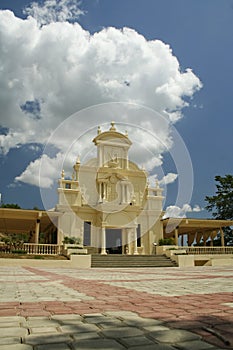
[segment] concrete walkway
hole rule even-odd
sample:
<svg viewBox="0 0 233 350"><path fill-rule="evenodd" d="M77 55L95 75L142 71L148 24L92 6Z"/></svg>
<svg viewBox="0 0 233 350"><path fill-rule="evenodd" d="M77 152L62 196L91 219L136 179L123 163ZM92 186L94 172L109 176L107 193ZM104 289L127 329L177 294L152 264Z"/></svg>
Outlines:
<svg viewBox="0 0 233 350"><path fill-rule="evenodd" d="M17 266L19 267L0 266L0 350L60 350L93 349L170 350L174 349L189 350L202 350L233 349L233 267L199 267L186 269L176 268L123 269L79 269Z"/></svg>

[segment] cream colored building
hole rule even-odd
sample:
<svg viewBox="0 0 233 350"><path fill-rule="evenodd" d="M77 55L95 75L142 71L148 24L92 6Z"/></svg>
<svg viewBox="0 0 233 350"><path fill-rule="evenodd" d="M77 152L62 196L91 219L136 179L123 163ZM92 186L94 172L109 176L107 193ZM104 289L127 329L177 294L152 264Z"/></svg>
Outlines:
<svg viewBox="0 0 233 350"><path fill-rule="evenodd" d="M97 136L92 140L96 148L97 157L82 165L78 159L74 167L74 172L72 180L66 180L63 171L58 187L59 200L55 210L62 213L58 220L58 230L59 243L61 243L64 236L75 236L80 238L81 243L85 243L85 226L90 225L90 238L88 244L102 254L109 252L116 252L124 254L152 254L154 245L153 244L163 237L163 226L160 221L162 210L162 191L157 182L153 188L149 185L146 171L140 168L128 158L128 152L132 144L127 134L123 134L117 131L113 121L109 130L102 132L98 127Z"/></svg>

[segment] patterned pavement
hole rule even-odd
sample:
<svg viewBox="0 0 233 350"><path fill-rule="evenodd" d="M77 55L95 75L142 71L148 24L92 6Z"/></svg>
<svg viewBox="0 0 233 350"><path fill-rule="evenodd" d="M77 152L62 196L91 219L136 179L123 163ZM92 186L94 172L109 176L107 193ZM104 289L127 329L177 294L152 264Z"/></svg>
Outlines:
<svg viewBox="0 0 233 350"><path fill-rule="evenodd" d="M53 268L9 267L0 267L0 350L25 350L110 349L159 350L186 349L200 350L209 349L233 349L233 267L198 267L185 269L179 268L115 269L79 269Z"/></svg>

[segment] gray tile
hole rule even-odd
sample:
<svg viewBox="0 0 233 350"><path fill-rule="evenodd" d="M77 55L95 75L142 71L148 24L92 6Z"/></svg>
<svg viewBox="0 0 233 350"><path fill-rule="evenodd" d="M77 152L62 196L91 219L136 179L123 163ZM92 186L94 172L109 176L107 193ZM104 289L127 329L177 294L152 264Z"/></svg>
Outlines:
<svg viewBox="0 0 233 350"><path fill-rule="evenodd" d="M0 317L0 327L2 327L2 323L13 322L19 322L19 323L24 321L25 319L24 317L18 316L2 316L4 317Z"/></svg>
<svg viewBox="0 0 233 350"><path fill-rule="evenodd" d="M114 322L114 319L113 318L109 316L105 316L101 315L102 316L90 316L84 317L84 322L92 324L90 323L96 324L106 322ZM119 320L116 321L120 322Z"/></svg>
<svg viewBox="0 0 233 350"><path fill-rule="evenodd" d="M20 344L21 342L21 337L11 337L1 338L0 336L0 345L16 344Z"/></svg>
<svg viewBox="0 0 233 350"><path fill-rule="evenodd" d="M100 335L95 332L90 332L86 333L82 333L72 334L72 338L76 339L74 340L77 341L87 340L96 339L100 339Z"/></svg>
<svg viewBox="0 0 233 350"><path fill-rule="evenodd" d="M210 349L212 350L214 347L214 345L212 345L203 341L199 340L195 340L197 341L190 341L181 343L177 343L176 345L179 349L184 350L191 350L189 349L196 350L201 350Z"/></svg>
<svg viewBox="0 0 233 350"><path fill-rule="evenodd" d="M61 315L55 315L51 316L51 320L62 321L70 321L74 320L78 321L79 320L81 321L83 319L82 316L75 314L63 314Z"/></svg>
<svg viewBox="0 0 233 350"><path fill-rule="evenodd" d="M131 326L139 326L137 327L151 326L162 325L163 323L162 321L153 319L151 318L133 317L123 317L122 320L127 324Z"/></svg>
<svg viewBox="0 0 233 350"><path fill-rule="evenodd" d="M64 333L68 333L73 334L71 333L86 332L96 332L100 331L100 328L93 324L85 324L80 322L80 323L68 325L60 326L59 329Z"/></svg>
<svg viewBox="0 0 233 350"><path fill-rule="evenodd" d="M114 340L108 339L101 339L99 340L90 340L79 342L72 344L72 345L74 348L74 350L81 350L79 349L86 350L100 349L113 350L122 350L126 348Z"/></svg>
<svg viewBox="0 0 233 350"><path fill-rule="evenodd" d="M148 332L152 332L165 331L169 330L171 329L162 325L155 325L153 326L149 326L143 327L144 330Z"/></svg>
<svg viewBox="0 0 233 350"><path fill-rule="evenodd" d="M6 328L15 327L13 328L17 327L20 327L20 322L18 321L14 321L10 322L1 322L0 325L0 332L1 334L1 330L2 328Z"/></svg>
<svg viewBox="0 0 233 350"><path fill-rule="evenodd" d="M58 343L56 344L49 344L39 345L35 347L35 350L70 350L70 348L68 344L64 343Z"/></svg>
<svg viewBox="0 0 233 350"><path fill-rule="evenodd" d="M137 328L133 327L114 327L116 328L106 329L101 331L101 332L105 337L110 338L118 338L120 339L124 337L128 337L144 335L143 331Z"/></svg>
<svg viewBox="0 0 233 350"><path fill-rule="evenodd" d="M30 334L37 334L52 333L52 334L54 333L58 333L58 329L54 327L32 327L34 328L30 328Z"/></svg>
<svg viewBox="0 0 233 350"><path fill-rule="evenodd" d="M101 328L105 328L103 329L107 328L122 327L126 327L130 326L122 321L118 320L114 320L112 321L105 322L101 323L98 323L98 326Z"/></svg>
<svg viewBox="0 0 233 350"><path fill-rule="evenodd" d="M26 327L30 328L37 327L55 327L59 326L59 322L55 320L45 320L47 321L39 320L28 320L27 322L26 320L24 324L23 322L23 326Z"/></svg>
<svg viewBox="0 0 233 350"><path fill-rule="evenodd" d="M7 345L7 350L33 350L33 347L29 345L23 344L10 344L12 345ZM0 345L0 350L6 350L6 345Z"/></svg>
<svg viewBox="0 0 233 350"><path fill-rule="evenodd" d="M136 347L131 347L127 349L129 350L178 350L172 346L164 344L154 344L152 345ZM192 350L191 348L188 350Z"/></svg>
<svg viewBox="0 0 233 350"><path fill-rule="evenodd" d="M128 347L139 346L152 345L155 343L151 340L150 340L144 336L134 336L136 337L121 338L120 341L122 344Z"/></svg>
<svg viewBox="0 0 233 350"><path fill-rule="evenodd" d="M68 343L71 341L71 337L67 336L69 335L61 334L54 335L48 334L42 334L38 335L30 335L25 337L23 342L27 344L34 345L40 345L58 343Z"/></svg>
<svg viewBox="0 0 233 350"><path fill-rule="evenodd" d="M0 338L11 337L22 337L27 335L28 334L28 330L26 328L18 327L12 327L10 328L1 328L0 333Z"/></svg>
<svg viewBox="0 0 233 350"><path fill-rule="evenodd" d="M158 341L164 343L177 343L189 341L200 340L201 337L193 333L184 330L180 330L174 329L176 330L161 331L148 333L150 334L147 335Z"/></svg>

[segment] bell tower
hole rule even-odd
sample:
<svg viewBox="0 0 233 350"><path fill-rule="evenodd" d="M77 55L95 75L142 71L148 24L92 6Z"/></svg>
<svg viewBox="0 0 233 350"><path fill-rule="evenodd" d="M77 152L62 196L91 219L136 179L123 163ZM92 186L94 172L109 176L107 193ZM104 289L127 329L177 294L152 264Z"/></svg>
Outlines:
<svg viewBox="0 0 233 350"><path fill-rule="evenodd" d="M129 165L128 156L128 150L132 144L128 137L127 133L123 134L117 131L114 122L111 122L111 126L109 130L104 132L101 131L100 127L98 127L97 136L92 140L97 147L97 163L99 167L107 167L124 169L128 169Z"/></svg>

